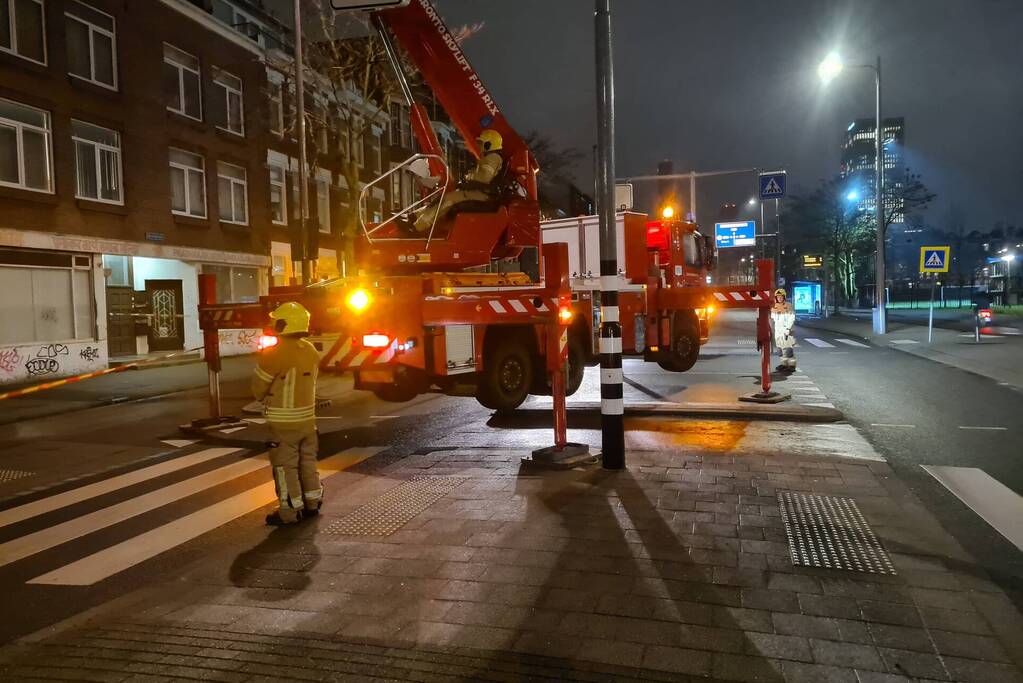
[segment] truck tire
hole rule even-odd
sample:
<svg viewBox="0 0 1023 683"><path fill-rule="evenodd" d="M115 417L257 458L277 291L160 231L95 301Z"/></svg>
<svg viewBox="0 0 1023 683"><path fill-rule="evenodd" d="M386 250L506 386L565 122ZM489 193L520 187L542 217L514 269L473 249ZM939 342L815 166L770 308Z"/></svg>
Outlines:
<svg viewBox="0 0 1023 683"><path fill-rule="evenodd" d="M477 378L477 400L482 406L499 411L511 411L520 406L528 395L533 374L533 357L521 335L509 335L502 338L494 338L485 356L483 367Z"/></svg>
<svg viewBox="0 0 1023 683"><path fill-rule="evenodd" d="M660 368L673 372L685 372L694 366L699 356L700 344L700 334L699 321L692 312L677 312L675 316L673 328L673 337L671 347L662 358L657 361Z"/></svg>

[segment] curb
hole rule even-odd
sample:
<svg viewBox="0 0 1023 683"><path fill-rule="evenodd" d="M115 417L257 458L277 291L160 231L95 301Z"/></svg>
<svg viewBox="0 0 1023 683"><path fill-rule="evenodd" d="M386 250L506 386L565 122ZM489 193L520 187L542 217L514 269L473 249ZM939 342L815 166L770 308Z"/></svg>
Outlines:
<svg viewBox="0 0 1023 683"><path fill-rule="evenodd" d="M736 418L819 423L840 421L844 419L844 415L836 409L787 403L775 404L687 403L658 402L625 407L626 416L663 416ZM581 403L567 407L569 413L600 413L600 403Z"/></svg>

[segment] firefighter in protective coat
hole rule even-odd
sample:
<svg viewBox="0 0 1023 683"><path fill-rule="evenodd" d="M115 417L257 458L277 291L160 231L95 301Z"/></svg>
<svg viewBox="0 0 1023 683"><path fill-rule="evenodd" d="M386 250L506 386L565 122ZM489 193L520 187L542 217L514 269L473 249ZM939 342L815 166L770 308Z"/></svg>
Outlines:
<svg viewBox="0 0 1023 683"><path fill-rule="evenodd" d="M310 314L302 305L288 301L269 314L280 342L261 352L252 382L252 393L266 404L266 419L273 439L269 456L279 501L279 509L265 518L268 525L277 526L294 523L319 512L323 492L317 469L318 441L315 416L316 384L319 366L319 356L313 345L303 338L308 335Z"/></svg>
<svg viewBox="0 0 1023 683"><path fill-rule="evenodd" d="M503 147L503 138L496 130L486 129L481 132L477 140L480 152L480 157L475 168L455 191L447 194L439 205L428 208L419 215L414 225L416 233L427 233L435 221L441 221L445 219L449 211L458 204L467 201L484 201L493 199L492 184L501 171L504 161L500 153Z"/></svg>
<svg viewBox="0 0 1023 683"><path fill-rule="evenodd" d="M774 340L782 358L780 365L775 369L780 372L793 373L796 369L796 361L794 349L795 345L795 338L793 332L795 321L795 315L793 305L787 301L787 295L784 289L779 288L774 292L775 302L771 311L771 316L774 329Z"/></svg>

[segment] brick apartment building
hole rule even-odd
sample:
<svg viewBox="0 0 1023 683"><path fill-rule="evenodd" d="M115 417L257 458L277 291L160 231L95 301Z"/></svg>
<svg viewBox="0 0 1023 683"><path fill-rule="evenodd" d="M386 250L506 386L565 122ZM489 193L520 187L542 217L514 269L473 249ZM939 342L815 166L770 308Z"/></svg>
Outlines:
<svg viewBox="0 0 1023 683"><path fill-rule="evenodd" d="M198 273L216 273L220 300L253 301L270 286L294 282L290 242L298 227L298 168L288 26L248 0L0 0L0 213L0 305L6 324L0 327L0 384L51 378L104 367L112 357L196 348L202 344L196 317ZM335 277L345 271L340 231L363 186L415 152L405 104L394 102L380 109L352 92L335 102L313 83L308 85L306 109L323 114L314 147L320 150L310 177L310 221L319 226L317 278ZM366 215L376 221L411 203L415 190L412 176L403 172L370 189ZM471 160L437 103L430 102L436 129L458 172ZM254 330L222 334L223 353L250 351ZM350 189L341 169L348 153L360 166L360 188Z"/></svg>

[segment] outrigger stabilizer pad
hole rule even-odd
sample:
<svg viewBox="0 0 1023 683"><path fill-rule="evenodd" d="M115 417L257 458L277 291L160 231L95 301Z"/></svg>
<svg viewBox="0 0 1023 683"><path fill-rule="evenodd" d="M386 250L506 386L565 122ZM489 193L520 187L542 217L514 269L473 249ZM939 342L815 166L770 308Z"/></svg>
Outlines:
<svg viewBox="0 0 1023 683"><path fill-rule="evenodd" d="M742 402L746 402L766 404L777 404L788 400L792 397L787 394L783 394L772 391L767 392L760 392L739 396L738 400Z"/></svg>
<svg viewBox="0 0 1023 683"><path fill-rule="evenodd" d="M585 444L573 443L568 443L563 447L552 446L534 450L530 456L522 458L522 464L544 469L570 469L579 465L592 464L598 462L598 457L590 453L589 446Z"/></svg>
<svg viewBox="0 0 1023 683"><path fill-rule="evenodd" d="M223 416L218 418L204 418L194 419L189 425L181 425L180 428L183 431L189 430L194 431L207 431L219 429L226 427L235 426L239 425L243 421L238 416Z"/></svg>

